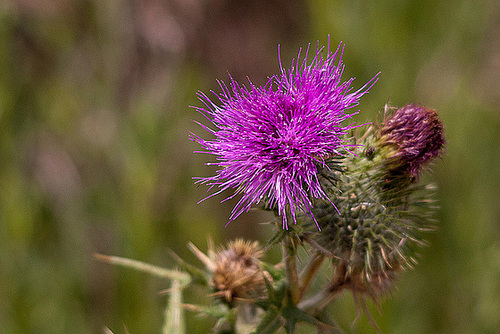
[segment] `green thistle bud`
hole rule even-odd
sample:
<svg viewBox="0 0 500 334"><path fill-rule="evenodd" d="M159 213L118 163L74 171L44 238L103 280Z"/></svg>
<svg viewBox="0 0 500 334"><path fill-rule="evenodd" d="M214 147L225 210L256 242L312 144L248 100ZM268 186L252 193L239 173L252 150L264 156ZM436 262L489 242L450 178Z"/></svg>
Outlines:
<svg viewBox="0 0 500 334"><path fill-rule="evenodd" d="M343 172L327 171L323 174L334 173L336 178L330 177L323 183L331 202L325 201L317 203L313 212L322 231L314 232L314 241L332 254L332 262L335 267L331 290L349 289L356 294L366 295L375 300L380 296L388 292L402 269L412 267L416 262L414 249L424 243L420 237L420 231L428 229L435 207L431 194L432 186L421 186L417 184L418 176L422 166L438 156L444 143L443 127L435 111L427 108L412 105L399 109L382 123L372 126L361 135L354 138L353 142L357 147L353 154L347 154L343 159ZM311 231L315 228L315 223L310 221Z"/></svg>

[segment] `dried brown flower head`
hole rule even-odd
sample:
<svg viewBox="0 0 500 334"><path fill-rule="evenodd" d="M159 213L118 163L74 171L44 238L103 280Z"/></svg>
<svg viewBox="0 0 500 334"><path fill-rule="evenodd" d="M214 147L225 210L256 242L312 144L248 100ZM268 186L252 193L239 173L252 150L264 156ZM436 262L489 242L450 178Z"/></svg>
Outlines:
<svg viewBox="0 0 500 334"><path fill-rule="evenodd" d="M252 242L241 239L237 239L228 243L226 247L222 247L218 251L214 251L213 245L209 243L208 257L191 243L189 245L194 254L205 264L211 275L209 283L214 292L211 296L220 297L227 303L232 303L234 299L254 299L260 297L266 296L266 287L264 276L269 280L273 280L267 272L262 270L260 258L262 257L263 252L257 241Z"/></svg>
<svg viewBox="0 0 500 334"><path fill-rule="evenodd" d="M237 239L228 244L227 247L220 250L215 254L213 274L210 283L215 291L214 295L223 297L227 302L231 302L233 298L250 299L256 297L265 290L265 284L262 272L260 266L260 260L262 253L257 241L253 242L245 241L241 239Z"/></svg>

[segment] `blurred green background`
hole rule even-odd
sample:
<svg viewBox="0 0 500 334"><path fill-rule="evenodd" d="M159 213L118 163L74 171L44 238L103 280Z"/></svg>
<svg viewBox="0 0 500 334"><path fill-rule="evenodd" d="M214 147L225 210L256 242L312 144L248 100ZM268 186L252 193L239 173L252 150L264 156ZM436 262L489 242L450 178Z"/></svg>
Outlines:
<svg viewBox="0 0 500 334"><path fill-rule="evenodd" d="M191 153L199 147L187 139L190 131L206 135L192 120L201 118L189 105L199 105L195 91L217 90L216 78L227 80L228 72L243 83L248 75L256 84L263 84L268 76L278 72L276 44L281 44L283 61L287 65L299 47L331 36L333 46L345 41L345 78L356 76L355 87L359 87L380 70L380 80L361 101L358 124L373 119L386 102L399 106L415 102L438 109L446 126L447 152L428 177L438 184L440 206L438 231L427 235L431 246L422 250L419 266L403 274L394 295L381 302L381 315L371 306L374 317L384 333L500 333L500 2L496 0L376 0L369 1L167 0L3 0L0 5L0 333L102 333L105 326L118 333L160 333L166 296L158 294L168 283L134 271L99 263L92 258L94 252L124 256L168 267L175 265L166 250L172 249L192 263L198 262L185 246L190 240L205 251L208 234L219 243L238 236L266 241L273 229L260 223L270 218L259 212L249 212L224 229L233 202L220 204L221 196L196 205L208 189L194 185L191 177L211 175L214 169L204 166L206 156ZM374 333L364 315L351 327L357 310L347 294L331 311L348 333ZM213 322L188 315L188 333L207 333ZM188 302L204 301L205 290L192 289L185 295Z"/></svg>

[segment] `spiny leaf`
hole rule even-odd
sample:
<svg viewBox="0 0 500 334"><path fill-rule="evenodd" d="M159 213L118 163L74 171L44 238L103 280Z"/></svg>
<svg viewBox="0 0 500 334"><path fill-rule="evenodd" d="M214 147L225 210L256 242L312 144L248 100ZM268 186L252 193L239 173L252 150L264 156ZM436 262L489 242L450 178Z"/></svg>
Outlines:
<svg viewBox="0 0 500 334"><path fill-rule="evenodd" d="M199 284L203 286L208 286L208 284L210 277L208 273L186 262L174 252L172 250L168 250L173 259L177 262L181 269L185 271L189 274L190 274L193 280L193 282Z"/></svg>
<svg viewBox="0 0 500 334"><path fill-rule="evenodd" d="M274 281L278 281L284 278L285 274L283 269L281 268L276 268L276 266L265 262L264 261L261 265L263 270L269 273Z"/></svg>
<svg viewBox="0 0 500 334"><path fill-rule="evenodd" d="M268 334L275 333L282 325L282 319L280 315L280 310L276 306L272 305L271 306L264 315L261 321L252 333L253 334Z"/></svg>
<svg viewBox="0 0 500 334"><path fill-rule="evenodd" d="M285 327L288 333L294 333L296 323L301 321L310 323L317 326L325 326L326 324L320 321L309 314L301 310L288 301L282 311L282 315L286 322Z"/></svg>
<svg viewBox="0 0 500 334"><path fill-rule="evenodd" d="M276 245L280 244L281 242L284 238L286 234L286 230L280 229L274 234L274 235L266 244L263 248L266 251L270 249Z"/></svg>
<svg viewBox="0 0 500 334"><path fill-rule="evenodd" d="M268 298L260 301L256 301L256 304L265 310L267 310L273 305L278 308L282 307L283 302L286 292L286 283L285 278L277 283L275 288L272 283L264 276L264 278L268 292Z"/></svg>
<svg viewBox="0 0 500 334"><path fill-rule="evenodd" d="M183 286L188 285L191 281L191 276L188 274L177 270L173 270L167 269L149 264L139 261L121 257L115 256L109 256L97 253L93 256L100 261L133 269L153 275L161 278L165 278L177 280L183 284Z"/></svg>
<svg viewBox="0 0 500 334"><path fill-rule="evenodd" d="M219 319L224 318L228 318L230 313L233 311L226 306L227 305L222 304L218 304L209 306L205 306L188 304L183 304L183 307L189 310L197 313L202 316L206 316L215 318Z"/></svg>

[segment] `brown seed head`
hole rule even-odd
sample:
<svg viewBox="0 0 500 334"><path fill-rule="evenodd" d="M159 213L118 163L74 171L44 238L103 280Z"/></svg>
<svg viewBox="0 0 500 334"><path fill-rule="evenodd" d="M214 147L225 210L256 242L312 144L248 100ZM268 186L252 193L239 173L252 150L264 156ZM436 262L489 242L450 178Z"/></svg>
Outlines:
<svg viewBox="0 0 500 334"><path fill-rule="evenodd" d="M223 297L227 302L231 302L235 298L248 299L257 297L265 291L265 283L260 265L260 259L262 252L257 242L252 243L241 239L238 239L229 243L227 247L222 249L215 254L214 262L215 266L210 283L215 291L215 296Z"/></svg>

